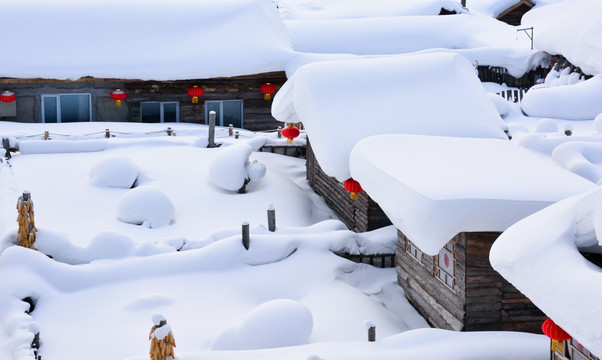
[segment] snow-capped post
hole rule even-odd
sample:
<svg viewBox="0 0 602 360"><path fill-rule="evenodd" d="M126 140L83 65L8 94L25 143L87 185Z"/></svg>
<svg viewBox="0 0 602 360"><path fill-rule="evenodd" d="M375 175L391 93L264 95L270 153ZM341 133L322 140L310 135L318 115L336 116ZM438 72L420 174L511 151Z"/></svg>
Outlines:
<svg viewBox="0 0 602 360"><path fill-rule="evenodd" d="M234 131L233 128L233 124L229 124L228 129L228 134L229 136L233 136Z"/></svg>
<svg viewBox="0 0 602 360"><path fill-rule="evenodd" d="M274 232L276 228L275 208L274 207L271 203L268 205L267 214L268 229L270 232Z"/></svg>
<svg viewBox="0 0 602 360"><path fill-rule="evenodd" d="M32 249L36 249L32 246L35 241L37 230L35 226L34 213L34 205L31 199L30 193L26 189L21 197L19 197L17 204L18 216L17 220L19 228L18 229L18 241L19 245Z"/></svg>
<svg viewBox="0 0 602 360"><path fill-rule="evenodd" d="M245 221L245 222L242 223L242 243L246 250L248 250L250 245L250 236L249 223Z"/></svg>
<svg viewBox="0 0 602 360"><path fill-rule="evenodd" d="M171 127L168 127L166 131L167 131L167 134L168 136L172 136L173 129L172 131Z"/></svg>
<svg viewBox="0 0 602 360"><path fill-rule="evenodd" d="M11 159L10 148L10 142L8 138L3 138L2 141L2 147L3 147L5 151L4 156L7 159Z"/></svg>
<svg viewBox="0 0 602 360"><path fill-rule="evenodd" d="M108 138L106 139L110 138L111 134L110 136L110 131L109 129L105 129L105 138Z"/></svg>
<svg viewBox="0 0 602 360"><path fill-rule="evenodd" d="M277 136L279 139L282 138L282 128L283 127L279 126L277 128Z"/></svg>
<svg viewBox="0 0 602 360"><path fill-rule="evenodd" d="M235 139L239 139L240 134L239 131L235 131Z"/></svg>
<svg viewBox="0 0 602 360"><path fill-rule="evenodd" d="M366 321L364 324L366 328L368 331L368 341L370 342L374 342L376 339L376 325L371 321Z"/></svg>
<svg viewBox="0 0 602 360"><path fill-rule="evenodd" d="M214 111L210 111L209 114L209 122L208 143L208 148L212 148L215 147L215 130L216 112Z"/></svg>
<svg viewBox="0 0 602 360"><path fill-rule="evenodd" d="M151 340L150 351L150 356L151 360L173 360L175 356L174 353L174 348L176 345L170 325L166 321L165 317L161 314L157 314L152 317L153 325L149 335L149 340Z"/></svg>
<svg viewBox="0 0 602 360"><path fill-rule="evenodd" d="M49 135L49 131L45 131L44 134L44 140L48 140L50 139Z"/></svg>

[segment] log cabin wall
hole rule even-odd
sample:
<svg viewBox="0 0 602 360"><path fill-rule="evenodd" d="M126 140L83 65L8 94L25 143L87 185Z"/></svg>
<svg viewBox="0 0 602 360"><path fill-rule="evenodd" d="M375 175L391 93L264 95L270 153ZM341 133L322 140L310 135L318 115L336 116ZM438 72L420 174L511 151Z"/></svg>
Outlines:
<svg viewBox="0 0 602 360"><path fill-rule="evenodd" d="M140 122L140 102L177 102L179 106L179 122L205 124L205 101L218 100L243 100L243 127L252 131L275 129L282 124L271 116L271 100L266 101L259 88L264 82L272 82L278 90L286 80L285 72L274 72L262 74L222 78L169 81L152 81L84 78L74 81L67 81L36 79L0 79L0 89L17 93L16 116L0 117L0 120L34 123L42 123L42 95L86 93L91 95L92 120L98 122ZM199 104L192 104L191 98L187 94L187 89L194 84L204 88L204 93L199 99ZM116 107L114 102L110 97L110 92L118 88L127 92L127 97L121 107Z"/></svg>
<svg viewBox="0 0 602 360"><path fill-rule="evenodd" d="M409 301L425 318L432 326L445 329L467 331L499 330L541 333L541 325L546 317L542 312L492 268L489 261L489 250L500 233L488 232L459 233L446 246L448 253L453 255L453 275L451 280L438 275L444 270L438 269L443 251L438 256L431 256L421 253L402 232L398 232L398 244L396 256L397 263L398 283L404 290Z"/></svg>
<svg viewBox="0 0 602 360"><path fill-rule="evenodd" d="M338 180L325 174L321 168L311 148L310 142L308 140L306 152L306 176L311 187L318 195L322 196L327 204L337 215L342 222L351 230L357 232L363 232L372 230L391 225L390 221L379 206L364 192L360 192L358 200L351 200L349 194Z"/></svg>

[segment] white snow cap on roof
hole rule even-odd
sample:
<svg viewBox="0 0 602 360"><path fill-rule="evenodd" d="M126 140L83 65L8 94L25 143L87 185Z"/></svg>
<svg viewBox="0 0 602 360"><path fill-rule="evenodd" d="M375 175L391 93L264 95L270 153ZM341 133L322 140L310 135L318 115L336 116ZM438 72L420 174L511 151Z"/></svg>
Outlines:
<svg viewBox="0 0 602 360"><path fill-rule="evenodd" d="M502 128L502 121L478 79L473 66L462 56L449 53L430 54L393 56L388 58L330 61L310 64L300 67L277 93L272 108L272 115L280 121L293 122L303 121L313 150L323 170L329 175L343 181L350 177L349 168L349 156L354 145L363 138L372 135L392 133L427 134L444 136L506 138Z"/></svg>
<svg viewBox="0 0 602 360"><path fill-rule="evenodd" d="M3 29L10 29L9 34L3 37L2 45L3 63L2 73L3 77L74 79L87 76L107 78L169 80L243 75L282 70L291 52L291 46L275 4L270 0L176 0L172 1L142 0L119 1L115 0L67 1L51 2L36 0L23 0L3 4L0 19Z"/></svg>
<svg viewBox="0 0 602 360"><path fill-rule="evenodd" d="M502 234L493 245L490 254L492 267L524 294L558 325L597 356L602 355L602 329L599 325L599 320L602 316L602 273L600 268L587 260L580 254L579 247L595 245L599 252L602 241L602 188L598 186L591 191L559 202L513 225Z"/></svg>
<svg viewBox="0 0 602 360"><path fill-rule="evenodd" d="M602 23L602 14L599 0L571 0L540 7L538 6L525 14L522 19L522 26L534 26L534 44L536 48L547 51L548 53L564 55L570 62L579 67L587 74L593 75L602 74Z"/></svg>
<svg viewBox="0 0 602 360"><path fill-rule="evenodd" d="M557 201L594 188L593 183L563 169L553 162L506 140L409 135L382 135L366 138L356 144L350 159L351 175L380 206L395 225L422 250L429 255L436 255L447 242L460 232L485 231L503 231L517 221Z"/></svg>

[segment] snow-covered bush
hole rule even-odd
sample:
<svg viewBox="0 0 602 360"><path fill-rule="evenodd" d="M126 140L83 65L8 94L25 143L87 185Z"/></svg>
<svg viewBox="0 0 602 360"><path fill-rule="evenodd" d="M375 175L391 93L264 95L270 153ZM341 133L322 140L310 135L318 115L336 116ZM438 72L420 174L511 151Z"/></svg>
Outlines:
<svg viewBox="0 0 602 360"><path fill-rule="evenodd" d="M122 156L113 156L104 159L94 165L90 171L90 182L95 185L102 186L124 188L132 188L139 174L139 170L136 164L131 160Z"/></svg>
<svg viewBox="0 0 602 360"><path fill-rule="evenodd" d="M309 309L304 305L296 301L287 299L278 299L261 304L249 313L238 327L226 330L216 338L212 345L212 350L243 350L260 349L302 345L307 344L313 328L313 317Z"/></svg>
<svg viewBox="0 0 602 360"><path fill-rule="evenodd" d="M119 219L127 223L145 226L149 228L156 228L169 225L174 221L175 213L175 209L170 199L161 190L148 186L142 186L131 190L121 199L118 207Z"/></svg>
<svg viewBox="0 0 602 360"><path fill-rule="evenodd" d="M265 175L266 169L264 165L256 161L250 162L249 157L253 150L251 146L247 144L238 144L223 148L219 152L213 159L209 167L209 174L211 182L215 185L225 190L234 191L241 193L245 193L247 184L251 182L257 182Z"/></svg>

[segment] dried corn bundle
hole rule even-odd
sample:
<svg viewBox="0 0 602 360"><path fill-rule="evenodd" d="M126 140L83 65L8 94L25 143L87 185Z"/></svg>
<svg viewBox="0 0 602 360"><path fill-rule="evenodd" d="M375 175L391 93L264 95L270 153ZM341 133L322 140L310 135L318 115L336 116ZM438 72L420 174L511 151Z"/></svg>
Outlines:
<svg viewBox="0 0 602 360"><path fill-rule="evenodd" d="M37 230L35 226L34 213L34 206L29 192L25 191L22 196L18 200L17 205L18 215L17 220L19 228L18 231L18 242L21 246L34 249L33 243L35 242L36 234Z"/></svg>
<svg viewBox="0 0 602 360"><path fill-rule="evenodd" d="M174 349L176 345L171 329L162 315L154 315L153 320L154 326L153 326L149 335L149 339L151 340L150 355L151 360L172 360L175 358Z"/></svg>

